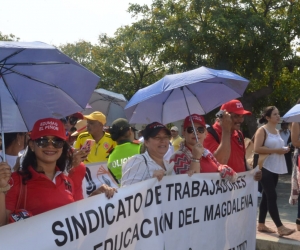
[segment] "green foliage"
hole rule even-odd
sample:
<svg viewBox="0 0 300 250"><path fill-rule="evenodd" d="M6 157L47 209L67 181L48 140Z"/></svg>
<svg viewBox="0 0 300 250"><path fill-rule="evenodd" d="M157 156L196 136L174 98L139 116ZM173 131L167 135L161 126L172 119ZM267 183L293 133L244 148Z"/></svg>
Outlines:
<svg viewBox="0 0 300 250"><path fill-rule="evenodd" d="M0 30L0 41L19 41L20 38L19 38L12 34L7 35L3 34Z"/></svg>
<svg viewBox="0 0 300 250"><path fill-rule="evenodd" d="M245 94L241 99L245 108L254 112L254 116L245 120L251 134L256 128L256 118L263 106L272 105L277 105L283 115L298 99L300 59L297 54L299 50L298 38L300 30L300 1L284 0L169 0L153 0L152 6L131 4L128 10L137 21L131 25L120 28L116 31L114 38L103 35L99 36L99 44L94 46L88 43L69 45L64 46L63 51L102 77L100 86L107 89L124 94L128 99L139 89L153 83L168 73L177 73L203 66L219 69L226 69L241 75L251 81ZM207 116L213 119L214 114Z"/></svg>

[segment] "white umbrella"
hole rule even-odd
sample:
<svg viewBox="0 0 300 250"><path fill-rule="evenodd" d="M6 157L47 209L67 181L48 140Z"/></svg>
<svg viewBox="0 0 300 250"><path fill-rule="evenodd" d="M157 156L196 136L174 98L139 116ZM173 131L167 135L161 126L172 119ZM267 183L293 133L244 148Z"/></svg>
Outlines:
<svg viewBox="0 0 300 250"><path fill-rule="evenodd" d="M123 94L121 94L110 91L100 88L95 90L94 91L89 101L86 109L81 112L86 115L87 115L95 111L99 111L106 115L107 125L111 125L111 124L115 119L120 118L126 118L125 114L124 109L127 103L127 101Z"/></svg>
<svg viewBox="0 0 300 250"><path fill-rule="evenodd" d="M289 123L290 122L300 122L300 104L297 104L293 107L282 117L284 121Z"/></svg>

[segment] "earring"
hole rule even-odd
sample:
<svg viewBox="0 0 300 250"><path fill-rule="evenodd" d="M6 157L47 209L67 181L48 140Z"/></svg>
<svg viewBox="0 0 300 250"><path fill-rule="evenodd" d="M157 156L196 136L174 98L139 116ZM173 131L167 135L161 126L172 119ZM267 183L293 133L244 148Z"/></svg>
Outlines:
<svg viewBox="0 0 300 250"><path fill-rule="evenodd" d="M20 142L18 140L18 144L20 147Z"/></svg>

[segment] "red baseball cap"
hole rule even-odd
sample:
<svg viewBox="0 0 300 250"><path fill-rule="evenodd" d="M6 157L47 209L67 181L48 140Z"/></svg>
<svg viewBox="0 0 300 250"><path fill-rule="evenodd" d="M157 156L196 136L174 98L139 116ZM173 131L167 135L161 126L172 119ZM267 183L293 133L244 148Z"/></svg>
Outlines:
<svg viewBox="0 0 300 250"><path fill-rule="evenodd" d="M251 115L252 113L250 111L244 110L242 103L238 100L232 100L226 103L221 106L221 110L226 110L228 112L243 115Z"/></svg>
<svg viewBox="0 0 300 250"><path fill-rule="evenodd" d="M85 119L84 118L83 114L79 112L77 112L75 113L71 115L69 115L77 118L81 120Z"/></svg>
<svg viewBox="0 0 300 250"><path fill-rule="evenodd" d="M204 117L200 115L196 114L192 114L191 116L187 116L184 121L183 126L185 130L190 124L191 126L191 117L193 122L194 123L198 123L202 125L204 127L206 127L206 125Z"/></svg>
<svg viewBox="0 0 300 250"><path fill-rule="evenodd" d="M66 140L66 132L63 124L60 120L52 118L45 118L37 121L36 121L30 134L30 138L33 140L46 136L55 136L64 140Z"/></svg>

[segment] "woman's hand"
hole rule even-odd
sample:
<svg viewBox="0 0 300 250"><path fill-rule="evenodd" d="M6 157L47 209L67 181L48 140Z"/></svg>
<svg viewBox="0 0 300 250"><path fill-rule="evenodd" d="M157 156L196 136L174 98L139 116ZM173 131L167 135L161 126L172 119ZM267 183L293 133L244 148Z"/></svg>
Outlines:
<svg viewBox="0 0 300 250"><path fill-rule="evenodd" d="M203 152L204 154L204 149L203 145L199 142L197 143L196 143L192 149L192 154L193 158L199 160L202 156Z"/></svg>
<svg viewBox="0 0 300 250"><path fill-rule="evenodd" d="M158 181L162 180L163 176L164 176L165 172L164 170L154 170L153 175L152 177L156 177L158 180Z"/></svg>
<svg viewBox="0 0 300 250"><path fill-rule="evenodd" d="M0 188L3 188L7 186L9 181L11 177L11 169L9 165L5 162L1 162L0 165Z"/></svg>
<svg viewBox="0 0 300 250"><path fill-rule="evenodd" d="M189 169L186 173L189 175L187 176L191 176L195 173L200 173L200 164L199 162L195 162L194 164L192 161Z"/></svg>
<svg viewBox="0 0 300 250"><path fill-rule="evenodd" d="M97 190L93 191L90 195L90 197L93 196L100 194L105 193L105 195L108 199L112 198L115 193L117 193L117 189L115 188L109 187L108 185L104 184L100 186Z"/></svg>
<svg viewBox="0 0 300 250"><path fill-rule="evenodd" d="M259 170L255 173L254 178L255 181L260 181L262 178L262 172L263 171Z"/></svg>
<svg viewBox="0 0 300 250"><path fill-rule="evenodd" d="M88 154L84 151L77 149L76 148L73 152L73 159L72 166L75 167L77 166L86 159Z"/></svg>
<svg viewBox="0 0 300 250"><path fill-rule="evenodd" d="M275 148L275 153L280 155L288 153L290 150L289 148L277 148L276 150Z"/></svg>

